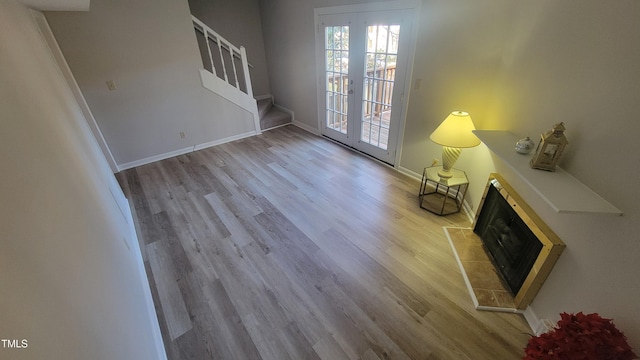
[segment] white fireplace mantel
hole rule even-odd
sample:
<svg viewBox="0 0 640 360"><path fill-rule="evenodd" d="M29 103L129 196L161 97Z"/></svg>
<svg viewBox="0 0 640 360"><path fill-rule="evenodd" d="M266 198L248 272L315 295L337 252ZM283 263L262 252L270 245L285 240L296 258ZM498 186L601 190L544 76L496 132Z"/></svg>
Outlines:
<svg viewBox="0 0 640 360"><path fill-rule="evenodd" d="M622 215L621 211L564 170L560 168L553 172L531 169L529 164L532 154L520 154L515 151L515 147L518 137L507 131L499 130L474 130L474 134L493 152L516 172L537 193L558 213L592 213Z"/></svg>

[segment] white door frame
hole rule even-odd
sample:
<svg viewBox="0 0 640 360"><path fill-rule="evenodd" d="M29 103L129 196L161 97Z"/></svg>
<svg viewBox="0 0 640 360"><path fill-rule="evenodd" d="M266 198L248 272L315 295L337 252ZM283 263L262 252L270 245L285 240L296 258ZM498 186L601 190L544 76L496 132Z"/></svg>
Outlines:
<svg viewBox="0 0 640 360"><path fill-rule="evenodd" d="M323 15L332 15L381 11L402 10L411 9L415 17L412 20L412 24L409 34L410 38L408 42L407 64L405 85L403 89L397 89L402 91L402 102L399 107L401 111L399 127L396 140L396 152L395 156L394 167L398 169L400 161L406 121L406 116L408 109L409 94L413 77L413 68L416 49L418 28L418 22L421 5L421 0L397 0L392 1L317 8L314 9L314 25L316 30L316 78L318 111L317 118L317 130L321 134L325 119L325 104L324 79L325 75L323 67L317 63L319 61L324 62L324 48L321 46L324 41L324 34L320 32L321 23L319 18ZM317 37L321 35L321 40Z"/></svg>

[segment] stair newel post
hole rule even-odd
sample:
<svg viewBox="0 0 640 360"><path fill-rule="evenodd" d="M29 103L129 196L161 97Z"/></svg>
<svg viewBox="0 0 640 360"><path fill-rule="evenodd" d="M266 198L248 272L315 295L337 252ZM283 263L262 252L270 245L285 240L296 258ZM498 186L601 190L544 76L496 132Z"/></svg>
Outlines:
<svg viewBox="0 0 640 360"><path fill-rule="evenodd" d="M247 57L246 50L244 46L239 47L242 65L242 70L244 74L244 78L247 92L247 95L253 98L253 92L251 82ZM252 110L256 132L257 134L261 134L260 119L258 112L257 105L257 101L254 110Z"/></svg>
<svg viewBox="0 0 640 360"><path fill-rule="evenodd" d="M247 92L249 96L253 97L253 94L249 69L247 57L246 50L244 46L240 46L240 52L242 65L242 69L244 76L245 84Z"/></svg>

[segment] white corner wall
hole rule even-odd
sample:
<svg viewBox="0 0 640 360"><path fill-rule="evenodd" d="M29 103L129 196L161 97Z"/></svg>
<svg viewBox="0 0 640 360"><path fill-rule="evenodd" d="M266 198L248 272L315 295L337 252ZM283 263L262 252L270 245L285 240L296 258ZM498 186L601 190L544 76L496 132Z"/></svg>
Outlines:
<svg viewBox="0 0 640 360"><path fill-rule="evenodd" d="M467 199L476 209L490 172L501 172L568 246L532 305L533 312L540 318L558 320L560 312L596 312L615 321L636 349L640 348L640 291L636 277L640 272L638 230L640 219L640 189L637 185L640 154L637 137L640 132L640 123L633 115L640 112L640 28L640 2L633 0L606 2L599 0L528 0L516 2L508 0L423 0L419 22L418 37L400 166L416 173L440 156L441 148L428 140L428 136L452 110L470 111L477 128L508 130L519 136L537 137L558 121L565 122L570 143L563 164L568 171L624 212L622 217L588 215L556 214L483 145L472 149L464 149L456 166L467 171L471 181ZM280 103L296 112L297 120L312 128L317 127L316 108L313 8L364 2L348 0L261 0L264 37L272 91Z"/></svg>
<svg viewBox="0 0 640 360"><path fill-rule="evenodd" d="M252 115L204 88L200 82L199 71L202 66L187 0L143 0L134 2L126 0L93 0L89 12L47 12L46 17L80 88L120 168L186 152L201 144L220 142L256 132ZM106 81L113 81L117 89L109 91Z"/></svg>
<svg viewBox="0 0 640 360"><path fill-rule="evenodd" d="M458 2L428 1L422 9L419 42L413 79L422 79L423 86L411 94L401 165L416 172L441 153L441 148L428 140L428 136L449 111L460 109L470 112L477 128L509 130L520 137L529 136L536 140L555 123L564 121L570 143L563 159L564 168L624 212L624 216L556 213L516 174L484 146L464 150L456 166L467 171L472 182L467 199L476 210L489 172L500 172L568 246L530 307L539 319L558 320L561 312L596 312L610 319L626 334L632 346L640 349L640 289L636 278L640 265L636 259L640 251L637 233L640 220L640 189L637 185L640 153L636 138L640 131L640 123L628 116L640 111L640 54L638 18L640 14L640 3L632 1L605 3L596 0L580 1L493 1Z"/></svg>
<svg viewBox="0 0 640 360"><path fill-rule="evenodd" d="M561 164L566 170L624 212L622 217L596 215L556 214L534 194L524 194L536 211L568 246L531 307L540 318L559 319L559 312L596 312L607 318L612 318L619 329L624 332L635 349L640 349L640 287L636 274L640 273L638 231L640 220L640 189L637 185L639 177L640 148L637 144L637 136L640 132L640 122L631 115L640 112L640 27L640 1L625 0L605 3L597 0L546 1L521 3L516 9L503 54L494 96L485 120L522 136L538 137L555 123L565 121L569 143ZM509 181L517 181L500 162L495 161L498 170L510 176Z"/></svg>
<svg viewBox="0 0 640 360"><path fill-rule="evenodd" d="M20 348L10 347L6 341L0 344L0 359L105 359L157 360L165 357L138 246L126 204L118 204L121 194L111 171L88 127L82 113L27 8L11 0L1 0L0 5L0 142L0 159L3 169L0 179L0 332L1 339L18 341Z"/></svg>

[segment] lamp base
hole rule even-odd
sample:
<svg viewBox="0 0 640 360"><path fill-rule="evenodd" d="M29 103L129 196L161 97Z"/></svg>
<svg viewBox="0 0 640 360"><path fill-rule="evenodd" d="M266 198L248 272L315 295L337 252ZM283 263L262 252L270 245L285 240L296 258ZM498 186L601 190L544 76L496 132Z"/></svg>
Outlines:
<svg viewBox="0 0 640 360"><path fill-rule="evenodd" d="M440 178L441 181L445 181L449 179L453 176L453 174L450 169L444 169L444 166L442 169L437 172L439 173L437 173Z"/></svg>
<svg viewBox="0 0 640 360"><path fill-rule="evenodd" d="M438 171L438 175L440 178L440 182L445 183L454 175L451 171L461 152L461 149L453 147L443 146L442 155L442 161L443 165L442 169Z"/></svg>

